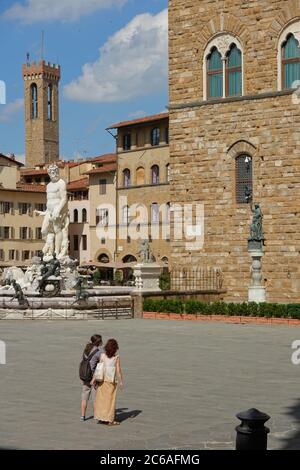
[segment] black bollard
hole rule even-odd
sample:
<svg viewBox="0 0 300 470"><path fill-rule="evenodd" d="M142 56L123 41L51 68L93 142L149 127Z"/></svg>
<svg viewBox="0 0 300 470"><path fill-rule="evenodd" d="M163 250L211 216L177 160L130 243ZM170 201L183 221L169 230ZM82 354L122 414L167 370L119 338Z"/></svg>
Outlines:
<svg viewBox="0 0 300 470"><path fill-rule="evenodd" d="M236 441L236 450L267 450L267 435L271 430L263 425L271 418L267 414L263 413L256 409L252 408L244 412L239 413L235 416L242 421L240 425L236 427L237 434Z"/></svg>

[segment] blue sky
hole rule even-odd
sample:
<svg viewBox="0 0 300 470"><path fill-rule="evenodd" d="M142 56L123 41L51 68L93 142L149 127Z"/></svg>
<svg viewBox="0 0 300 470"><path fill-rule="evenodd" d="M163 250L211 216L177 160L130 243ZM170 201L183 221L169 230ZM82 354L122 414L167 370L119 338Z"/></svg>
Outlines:
<svg viewBox="0 0 300 470"><path fill-rule="evenodd" d="M63 72L60 84L60 153L63 158L70 159L97 155L115 150L114 140L104 129L113 123L163 111L168 102L167 83L167 0L0 0L0 49L1 53L0 80L6 81L7 93L7 105L0 105L0 152L8 154L24 155L23 81L21 71L22 64L26 61L26 53L29 52L31 60L39 60L41 55L41 32L44 31L44 56L47 61L59 63Z"/></svg>

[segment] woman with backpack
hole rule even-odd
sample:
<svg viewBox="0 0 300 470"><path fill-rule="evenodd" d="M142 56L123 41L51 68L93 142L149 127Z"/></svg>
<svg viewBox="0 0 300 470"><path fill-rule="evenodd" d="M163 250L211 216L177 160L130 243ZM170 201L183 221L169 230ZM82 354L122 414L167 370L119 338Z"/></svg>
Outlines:
<svg viewBox="0 0 300 470"><path fill-rule="evenodd" d="M102 336L97 334L92 336L89 343L85 347L79 369L79 375L82 382L81 412L81 416L80 421L84 422L87 406L88 400L92 394L93 403L95 403L96 391L97 391L95 386L91 384L91 380L102 352L103 352L102 343Z"/></svg>
<svg viewBox="0 0 300 470"><path fill-rule="evenodd" d="M111 426L121 424L115 420L116 399L117 387L119 382L120 387L123 388L123 376L120 364L120 358L117 353L119 349L118 342L114 339L109 339L104 348L105 353L102 353L100 358L99 363L103 362L103 367L104 371L103 380L98 386L94 408L94 416L99 421ZM94 377L91 383L92 387L95 384L96 380Z"/></svg>

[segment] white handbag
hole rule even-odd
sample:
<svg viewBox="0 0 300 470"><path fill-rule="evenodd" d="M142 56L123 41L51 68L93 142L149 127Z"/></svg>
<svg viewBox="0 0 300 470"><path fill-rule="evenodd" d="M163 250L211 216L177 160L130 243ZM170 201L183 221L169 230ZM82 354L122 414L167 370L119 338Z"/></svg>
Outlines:
<svg viewBox="0 0 300 470"><path fill-rule="evenodd" d="M94 377L97 382L101 382L104 381L104 362L99 362L96 367L94 375Z"/></svg>

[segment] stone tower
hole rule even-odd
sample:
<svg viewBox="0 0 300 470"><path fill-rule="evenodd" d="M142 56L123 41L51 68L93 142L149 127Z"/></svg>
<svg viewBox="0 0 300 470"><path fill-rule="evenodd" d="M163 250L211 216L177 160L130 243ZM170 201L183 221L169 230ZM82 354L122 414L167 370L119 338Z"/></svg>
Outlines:
<svg viewBox="0 0 300 470"><path fill-rule="evenodd" d="M25 88L25 131L26 153L26 166L32 168L38 164L51 162L59 160L59 122L58 89L60 77L60 66L50 64L42 60L37 64L34 62L23 65L23 76Z"/></svg>

